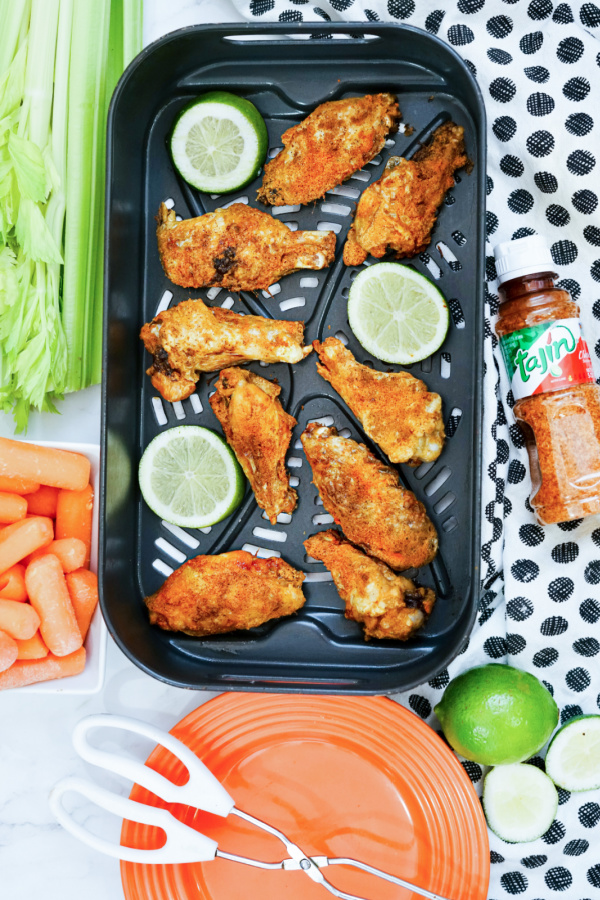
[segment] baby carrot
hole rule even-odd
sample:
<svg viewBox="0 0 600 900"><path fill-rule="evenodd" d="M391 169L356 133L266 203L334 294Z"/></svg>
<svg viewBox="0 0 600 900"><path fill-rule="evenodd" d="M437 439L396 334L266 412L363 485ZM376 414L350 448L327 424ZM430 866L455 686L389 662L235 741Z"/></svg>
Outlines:
<svg viewBox="0 0 600 900"><path fill-rule="evenodd" d="M5 527L0 533L0 573L4 572L34 551L52 541L54 537L54 531L52 521L45 517L31 517Z"/></svg>
<svg viewBox="0 0 600 900"><path fill-rule="evenodd" d="M1 575L0 576L0 598L5 599L22 602L28 599L24 581L25 567L20 564L16 564Z"/></svg>
<svg viewBox="0 0 600 900"><path fill-rule="evenodd" d="M17 659L38 659L45 658L49 652L41 637L39 630L32 637L26 640L16 640L18 651Z"/></svg>
<svg viewBox="0 0 600 900"><path fill-rule="evenodd" d="M56 556L48 553L32 561L26 569L25 580L27 591L32 605L39 615L40 621L40 631L43 639L51 652L57 656L66 656L81 647L82 640L60 562Z"/></svg>
<svg viewBox="0 0 600 900"><path fill-rule="evenodd" d="M18 660L5 672L0 674L0 690L19 687L34 683L75 675L84 671L86 654L85 649L82 647L71 654L61 657L50 654L45 659Z"/></svg>
<svg viewBox="0 0 600 900"><path fill-rule="evenodd" d="M14 639L26 640L34 635L40 625L40 618L35 609L27 603L9 600L0 599L0 630L5 632Z"/></svg>
<svg viewBox="0 0 600 900"><path fill-rule="evenodd" d="M55 518L58 492L59 488L42 485L38 491L27 496L27 510L29 514L45 516Z"/></svg>
<svg viewBox="0 0 600 900"><path fill-rule="evenodd" d="M27 513L28 505L27 500L23 497L17 494L0 492L0 523L5 524L10 524L18 521L24 519Z"/></svg>
<svg viewBox="0 0 600 900"><path fill-rule="evenodd" d="M18 648L17 643L13 638L3 631L0 631L0 672L3 672L11 667L18 657Z"/></svg>
<svg viewBox="0 0 600 900"><path fill-rule="evenodd" d="M50 553L58 558L64 573L75 571L85 565L87 551L86 546L83 541L76 538L62 538L64 539L55 540L31 554L28 558L28 563L41 556Z"/></svg>
<svg viewBox="0 0 600 900"><path fill-rule="evenodd" d="M69 593L83 640L85 639L92 617L98 603L98 585L97 576L88 569L81 568L65 576Z"/></svg>
<svg viewBox="0 0 600 900"><path fill-rule="evenodd" d="M37 482L9 475L0 475L0 491L4 491L24 495L28 495L37 491L41 485Z"/></svg>
<svg viewBox="0 0 600 900"><path fill-rule="evenodd" d="M69 538L78 538L86 544L86 554L85 567L89 566L92 528L92 515L94 494L92 486L88 484L82 491L63 490L59 491L57 503L56 520L56 539Z"/></svg>
<svg viewBox="0 0 600 900"><path fill-rule="evenodd" d="M83 455L71 452L4 438L0 438L0 475L27 479L47 485L74 490L82 490L90 480L90 461Z"/></svg>

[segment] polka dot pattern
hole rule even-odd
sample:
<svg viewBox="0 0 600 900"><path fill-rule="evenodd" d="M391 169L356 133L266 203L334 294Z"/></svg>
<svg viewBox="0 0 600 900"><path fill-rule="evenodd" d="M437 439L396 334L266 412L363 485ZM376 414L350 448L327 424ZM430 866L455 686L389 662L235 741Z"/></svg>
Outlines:
<svg viewBox="0 0 600 900"><path fill-rule="evenodd" d="M441 733L433 709L456 674L476 664L507 662L536 674L558 701L561 725L580 714L600 711L597 669L600 658L600 525L592 528L588 519L544 527L538 525L529 502L531 480L524 436L514 417L514 404L494 330L499 305L493 244L539 232L549 246L560 284L580 304L584 330L600 377L600 239L598 171L600 72L600 1L504 0L368 0L317 0L317 4L292 0L225 0L255 22L343 21L408 23L438 37L457 52L475 75L486 106L488 126L488 170L486 174L485 315L481 585L473 634L456 659L427 683L395 698ZM559 814L545 834L529 846L508 845L490 832L491 898L590 900L600 889L600 859L595 851L600 833L600 804L596 798L559 789ZM459 183L447 196L435 232L459 253L473 235L452 225L452 209L461 200ZM450 281L443 284L455 328L466 320L468 305L451 290ZM484 775L479 764L461 759L464 770L480 795ZM447 410L450 439L458 424ZM543 752L530 763L544 768Z"/></svg>

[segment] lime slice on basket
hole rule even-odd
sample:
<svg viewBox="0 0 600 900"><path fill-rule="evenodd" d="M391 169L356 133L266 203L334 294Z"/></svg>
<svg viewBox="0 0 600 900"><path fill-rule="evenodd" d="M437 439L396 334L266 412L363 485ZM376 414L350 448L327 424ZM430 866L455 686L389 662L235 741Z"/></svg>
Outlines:
<svg viewBox="0 0 600 900"><path fill-rule="evenodd" d="M250 101L225 91L215 91L205 94L185 107L176 119L170 138L170 151L175 167L184 180L199 190L217 194L229 192L243 187L256 177L265 159L268 145L268 137L265 122L256 108Z"/></svg>
<svg viewBox="0 0 600 900"><path fill-rule="evenodd" d="M491 770L485 778L483 792L483 806L488 824L492 831L505 841L513 843L529 842L541 837L550 827L555 818L558 805L558 794L550 778L535 766L524 764L501 765Z"/></svg>
<svg viewBox="0 0 600 900"><path fill-rule="evenodd" d="M368 352L382 361L407 365L425 359L439 349L447 334L449 322L448 306L442 294L428 279L410 267L395 263L384 263L371 265L359 272L350 289L348 303L348 314L350 327L361 344Z"/></svg>
<svg viewBox="0 0 600 900"><path fill-rule="evenodd" d="M139 465L139 483L144 500L155 513L169 523L185 527L198 528L214 525L230 514L239 506L244 494L244 477L235 456L222 437L204 427L180 426L168 430L157 436L146 448Z"/></svg>
<svg viewBox="0 0 600 900"><path fill-rule="evenodd" d="M572 792L600 789L600 715L586 715L572 718L556 733L549 746L546 758L546 772L556 785Z"/></svg>

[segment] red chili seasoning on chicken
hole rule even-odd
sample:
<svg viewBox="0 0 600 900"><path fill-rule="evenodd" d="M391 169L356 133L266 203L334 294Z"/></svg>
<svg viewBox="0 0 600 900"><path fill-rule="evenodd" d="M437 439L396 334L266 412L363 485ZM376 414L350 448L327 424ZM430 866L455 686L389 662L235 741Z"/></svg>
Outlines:
<svg viewBox="0 0 600 900"><path fill-rule="evenodd" d="M579 308L568 292L557 287L553 260L541 236L533 235L520 239L499 244L494 248L501 304L496 328L515 400L513 411L524 432L529 456L532 487L530 502L541 524L558 523L600 513L600 388L596 384L588 348L582 333Z"/></svg>

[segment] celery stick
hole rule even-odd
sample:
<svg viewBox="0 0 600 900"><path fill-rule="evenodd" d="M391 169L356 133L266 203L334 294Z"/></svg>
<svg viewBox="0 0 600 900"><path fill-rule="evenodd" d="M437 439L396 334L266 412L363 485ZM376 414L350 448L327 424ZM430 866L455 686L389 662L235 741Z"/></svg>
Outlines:
<svg viewBox="0 0 600 900"><path fill-rule="evenodd" d="M93 341L102 342L102 331L96 336L93 329L94 321L94 309L99 302L102 306L102 280L100 284L100 292L98 296L98 276L103 268L104 247L103 242L106 128L104 109L106 86L106 67L110 27L110 15L111 1L107 0L106 13L103 32L98 37L102 51L96 84L92 180L90 186L92 192L91 225L91 239L88 249L86 286L87 290L88 304L84 323L82 375L80 389L90 384L89 376L92 368Z"/></svg>
<svg viewBox="0 0 600 900"><path fill-rule="evenodd" d="M25 135L42 150L49 141L51 108L52 104L56 40L58 22L59 0L32 0L31 16L28 43L28 54L23 103L20 119L18 133L21 137Z"/></svg>
<svg viewBox="0 0 600 900"><path fill-rule="evenodd" d="M103 215L98 217L98 227L96 243L97 253L95 268L95 283L93 297L93 309L90 314L91 324L88 334L87 368L85 374L85 386L100 382L102 375L103 296L104 286L104 240L105 220ZM123 71L123 31L124 25L123 0L113 0L110 4L110 18L105 75L103 86L102 111L104 128L103 133L103 154L100 161L101 171L99 181L101 181L101 194L104 201L106 131L107 117L113 91Z"/></svg>
<svg viewBox="0 0 600 900"><path fill-rule="evenodd" d="M94 236L93 224L98 202L95 176L98 150L99 86L106 53L105 45L108 26L108 3L102 0L92 3L74 3L71 60L69 78L69 97L67 159L68 180L67 184L62 318L69 348L66 385L66 391L79 390L84 382L87 350L86 318L90 309L90 293L95 280L89 276L89 248Z"/></svg>
<svg viewBox="0 0 600 900"><path fill-rule="evenodd" d="M105 124L113 91L126 64L142 50L142 0L112 0L107 68L105 86ZM103 222L97 243L99 255L96 267L96 286L93 315L93 325L91 331L91 347L89 351L89 364L86 384L93 384L101 380L102 372L103 283L103 263L102 254L104 246L104 224Z"/></svg>
<svg viewBox="0 0 600 900"><path fill-rule="evenodd" d="M67 126L68 92L73 12L73 0L60 0L54 79L54 92L52 110L51 150L59 181L58 185L53 191L46 209L46 222L56 242L62 246L66 207L67 155ZM67 345L61 317L61 296L62 266L51 263L48 267L48 285L49 299L59 322L57 348L54 367L53 390L61 393L64 389L67 366Z"/></svg>
<svg viewBox="0 0 600 900"><path fill-rule="evenodd" d="M0 44L0 76L2 76L11 63L17 52L18 48L22 42L28 26L31 6L31 0L4 0L0 5L0 33L1 37Z"/></svg>
<svg viewBox="0 0 600 900"><path fill-rule="evenodd" d="M143 41L142 34L142 26L143 4L142 0L122 0L123 14L123 48L124 66L125 68L141 50Z"/></svg>

